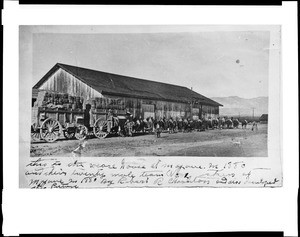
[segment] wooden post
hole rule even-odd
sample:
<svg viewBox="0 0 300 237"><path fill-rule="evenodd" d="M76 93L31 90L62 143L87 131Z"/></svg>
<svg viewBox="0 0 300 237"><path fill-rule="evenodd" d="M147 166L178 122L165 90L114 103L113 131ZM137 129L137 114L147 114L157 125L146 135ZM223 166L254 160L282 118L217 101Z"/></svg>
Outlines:
<svg viewBox="0 0 300 237"><path fill-rule="evenodd" d="M199 118L202 119L202 104L200 105Z"/></svg>
<svg viewBox="0 0 300 237"><path fill-rule="evenodd" d="M70 123L74 123L74 122L73 119L74 121L74 116L72 112L70 114Z"/></svg>

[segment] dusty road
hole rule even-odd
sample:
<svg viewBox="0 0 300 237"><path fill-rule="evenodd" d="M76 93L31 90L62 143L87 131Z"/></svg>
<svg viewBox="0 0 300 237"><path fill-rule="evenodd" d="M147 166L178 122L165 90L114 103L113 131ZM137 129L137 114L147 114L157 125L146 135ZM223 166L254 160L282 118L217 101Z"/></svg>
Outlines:
<svg viewBox="0 0 300 237"><path fill-rule="evenodd" d="M157 138L153 135L143 135L131 137L111 137L100 140L96 138L86 140L85 146L81 151L81 156L91 157L99 156L201 156L199 157L210 156L239 157L267 157L267 124L258 124L258 131L252 131L250 126L246 129L240 129L209 130L202 132L180 133L170 134L166 133L162 133L161 138ZM39 142L31 144L31 156L80 156L78 153L71 153L83 142L76 140L66 140L62 139L52 143Z"/></svg>

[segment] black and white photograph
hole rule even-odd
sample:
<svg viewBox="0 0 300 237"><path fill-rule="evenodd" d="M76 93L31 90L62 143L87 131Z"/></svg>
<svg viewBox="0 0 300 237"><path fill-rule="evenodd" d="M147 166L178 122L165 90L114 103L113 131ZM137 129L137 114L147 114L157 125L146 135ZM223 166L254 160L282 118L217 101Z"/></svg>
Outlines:
<svg viewBox="0 0 300 237"><path fill-rule="evenodd" d="M190 31L189 27L177 27L182 32L173 32L147 33L147 27L138 27L144 33L111 33L93 34L93 26L87 26L88 34L48 33L37 33L33 35L32 43L33 57L32 80L32 103L31 146L30 155L34 157L45 156L73 156L104 157L113 156L159 156L234 157L268 157L268 91L270 50L276 49L280 53L280 42L272 38L269 30L243 30L236 31L232 30ZM276 32L280 37L280 26Z"/></svg>
<svg viewBox="0 0 300 237"><path fill-rule="evenodd" d="M30 152L30 159L20 159L20 181L22 187L37 188L124 187L245 187L249 186L268 187L280 187L282 183L280 152L278 148L280 141L279 118L280 78L281 26L233 26L177 25L169 26L159 25L103 26L91 25L87 26L20 26L20 83L29 78L23 93L31 97L26 106L31 112L30 117L20 119L20 126L29 128L22 138L23 151ZM33 62L28 66L28 59L25 55L29 50Z"/></svg>
<svg viewBox="0 0 300 237"><path fill-rule="evenodd" d="M5 1L3 12L3 168L3 233L8 236L47 233L91 234L100 233L229 233L265 231L283 232L287 236L297 236L297 204L299 164L298 110L297 3L284 3L280 6L187 6L71 5L22 5L15 1Z"/></svg>

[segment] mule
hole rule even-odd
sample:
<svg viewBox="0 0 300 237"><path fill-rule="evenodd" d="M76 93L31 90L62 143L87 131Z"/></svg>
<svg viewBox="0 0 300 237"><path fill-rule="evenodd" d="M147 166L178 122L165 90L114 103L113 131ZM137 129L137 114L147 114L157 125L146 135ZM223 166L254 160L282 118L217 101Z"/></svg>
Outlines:
<svg viewBox="0 0 300 237"><path fill-rule="evenodd" d="M233 121L231 119L227 119L225 122L225 123L227 127L227 129L229 129L233 128Z"/></svg>
<svg viewBox="0 0 300 237"><path fill-rule="evenodd" d="M238 128L239 124L239 120L237 119L233 119L233 128Z"/></svg>
<svg viewBox="0 0 300 237"><path fill-rule="evenodd" d="M248 123L247 120L243 120L242 123L242 129L245 128L246 129Z"/></svg>
<svg viewBox="0 0 300 237"><path fill-rule="evenodd" d="M214 118L216 119L212 119L212 127L213 129L218 128L219 120L220 119Z"/></svg>
<svg viewBox="0 0 300 237"><path fill-rule="evenodd" d="M224 118L217 120L219 121L218 125L219 129L224 129L226 124L225 123L225 118L223 117Z"/></svg>

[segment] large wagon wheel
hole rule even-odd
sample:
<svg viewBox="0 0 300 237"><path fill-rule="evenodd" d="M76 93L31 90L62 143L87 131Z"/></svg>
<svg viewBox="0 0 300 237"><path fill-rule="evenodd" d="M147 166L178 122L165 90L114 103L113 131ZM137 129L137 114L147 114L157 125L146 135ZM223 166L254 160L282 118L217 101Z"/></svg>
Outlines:
<svg viewBox="0 0 300 237"><path fill-rule="evenodd" d="M40 131L41 138L48 142L53 142L57 140L61 134L62 128L59 122L56 120L49 118L43 122L41 126Z"/></svg>
<svg viewBox="0 0 300 237"><path fill-rule="evenodd" d="M32 141L40 141L41 139L40 129L38 128L36 123L33 123L31 126L31 137Z"/></svg>
<svg viewBox="0 0 300 237"><path fill-rule="evenodd" d="M81 124L77 124L75 130L75 135L76 139L81 140L87 139L86 138L88 134L88 130L87 127Z"/></svg>
<svg viewBox="0 0 300 237"><path fill-rule="evenodd" d="M102 120L100 117L95 123L93 129L94 134L97 138L102 139L100 138L104 138L108 135L107 128L107 122L106 120Z"/></svg>
<svg viewBox="0 0 300 237"><path fill-rule="evenodd" d="M63 133L65 138L68 139L73 139L75 136L75 129L68 128L64 130Z"/></svg>

